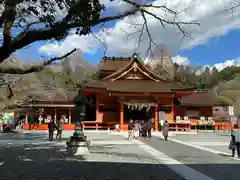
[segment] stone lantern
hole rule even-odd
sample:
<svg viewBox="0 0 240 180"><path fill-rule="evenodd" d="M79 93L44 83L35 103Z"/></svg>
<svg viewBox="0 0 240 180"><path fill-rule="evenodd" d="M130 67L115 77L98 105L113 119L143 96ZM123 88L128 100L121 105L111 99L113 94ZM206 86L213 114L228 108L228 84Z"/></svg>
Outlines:
<svg viewBox="0 0 240 180"><path fill-rule="evenodd" d="M84 155L88 153L88 149L89 141L88 143L87 138L84 134L82 126L82 121L85 120L86 116L86 107L89 103L88 99L83 95L83 92L81 88L78 93L78 94L74 100L75 105L76 117L77 123L76 121L75 131L73 134L73 136L71 136L69 141L67 141L67 150L69 155Z"/></svg>

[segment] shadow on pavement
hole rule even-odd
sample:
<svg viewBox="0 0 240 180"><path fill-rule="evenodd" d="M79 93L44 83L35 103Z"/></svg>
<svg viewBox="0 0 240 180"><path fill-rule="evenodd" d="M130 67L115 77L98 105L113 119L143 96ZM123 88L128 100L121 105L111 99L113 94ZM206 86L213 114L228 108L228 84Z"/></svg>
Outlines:
<svg viewBox="0 0 240 180"><path fill-rule="evenodd" d="M11 147L0 147L0 179L3 180L7 179L12 180L18 180L22 179L27 180L41 180L45 179L58 180L119 180L123 179L126 180L149 180L147 179L162 180L164 179L169 180L182 180L184 179L174 172L163 165L153 164L144 164L113 162L94 162L86 161L80 157L70 157L66 156L65 152L61 152L60 147L42 146L42 147L30 145L29 146L23 145L25 146Z"/></svg>
<svg viewBox="0 0 240 180"><path fill-rule="evenodd" d="M44 139L48 138L48 134L44 133L24 133L19 132L15 133L0 133L0 140L27 140L40 139Z"/></svg>
<svg viewBox="0 0 240 180"><path fill-rule="evenodd" d="M183 180L183 178L165 166L160 164L145 164L113 162L89 162L80 157L69 157L60 149L64 148L60 146L57 147L51 144L42 146L32 145L28 145L13 147L0 147L0 179L3 180L7 179L12 180L18 180L22 179L27 180L41 180L45 179L58 180L121 180L164 180ZM224 180L228 179L233 180L239 180L238 172L240 167L240 165L234 164L218 164L186 164L191 168L200 170L208 168L210 172L218 170L225 171L225 176L222 175L210 177L216 180ZM99 146L93 146L98 153L104 153L104 149L113 148L115 147L101 145ZM237 175L235 178L229 173L228 169L235 170ZM184 165L178 164L170 164L174 169ZM133 156L119 153L120 156ZM211 176L211 172L207 174Z"/></svg>

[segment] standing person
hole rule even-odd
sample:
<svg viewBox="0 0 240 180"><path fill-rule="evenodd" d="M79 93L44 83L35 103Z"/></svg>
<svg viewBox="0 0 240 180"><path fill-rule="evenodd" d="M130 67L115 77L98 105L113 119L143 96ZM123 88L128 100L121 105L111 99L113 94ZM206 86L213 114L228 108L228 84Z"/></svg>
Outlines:
<svg viewBox="0 0 240 180"><path fill-rule="evenodd" d="M235 129L233 133L233 134L235 138L235 143L236 147L234 150L233 155L235 155L235 150L236 148L237 152L238 158L240 158L240 130L238 129L238 125L235 125Z"/></svg>
<svg viewBox="0 0 240 180"><path fill-rule="evenodd" d="M134 134L134 139L137 139L139 136L139 125L138 121L135 121L134 126L133 132Z"/></svg>
<svg viewBox="0 0 240 180"><path fill-rule="evenodd" d="M143 137L147 137L147 121L144 121L143 124L142 131L142 135Z"/></svg>
<svg viewBox="0 0 240 180"><path fill-rule="evenodd" d="M57 126L57 132L56 139L61 140L63 128L62 127L62 123L64 122L64 118L63 117L58 121Z"/></svg>
<svg viewBox="0 0 240 180"><path fill-rule="evenodd" d="M231 138L229 146L229 149L232 150L232 157L236 156L235 155L236 146L236 142L233 128L231 131Z"/></svg>
<svg viewBox="0 0 240 180"><path fill-rule="evenodd" d="M131 118L128 124L128 140L132 140L133 138L133 132L134 124L132 119Z"/></svg>
<svg viewBox="0 0 240 180"><path fill-rule="evenodd" d="M144 122L142 119L139 124L140 128L139 129L139 136L143 136L143 132Z"/></svg>
<svg viewBox="0 0 240 180"><path fill-rule="evenodd" d="M152 125L153 124L151 119L150 118L147 122L147 137L151 138L152 134L151 135Z"/></svg>
<svg viewBox="0 0 240 180"><path fill-rule="evenodd" d="M162 128L163 128L162 132L165 140L167 140L168 136L169 127L168 122L166 119L165 121Z"/></svg>
<svg viewBox="0 0 240 180"><path fill-rule="evenodd" d="M56 125L53 120L52 118L48 124L49 137L49 141L53 141L53 136L55 129L57 129Z"/></svg>

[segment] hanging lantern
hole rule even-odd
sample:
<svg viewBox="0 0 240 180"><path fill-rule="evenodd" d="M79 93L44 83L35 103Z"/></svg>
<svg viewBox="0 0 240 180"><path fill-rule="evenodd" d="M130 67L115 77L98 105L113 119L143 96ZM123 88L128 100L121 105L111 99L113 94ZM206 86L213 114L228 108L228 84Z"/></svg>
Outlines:
<svg viewBox="0 0 240 180"><path fill-rule="evenodd" d="M134 110L134 106L132 104L131 106L131 110Z"/></svg>

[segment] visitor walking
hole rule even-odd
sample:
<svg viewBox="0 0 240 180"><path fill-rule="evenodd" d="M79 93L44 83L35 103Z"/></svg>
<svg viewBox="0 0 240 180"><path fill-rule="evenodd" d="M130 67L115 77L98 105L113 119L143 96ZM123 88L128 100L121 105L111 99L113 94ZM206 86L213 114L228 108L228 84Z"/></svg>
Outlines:
<svg viewBox="0 0 240 180"><path fill-rule="evenodd" d="M229 146L229 149L232 150L232 157L236 156L235 155L236 146L236 142L233 128L231 131L231 138Z"/></svg>
<svg viewBox="0 0 240 180"><path fill-rule="evenodd" d="M164 139L167 140L168 136L169 127L168 122L166 119L165 121L162 128L164 129L162 131Z"/></svg>
<svg viewBox="0 0 240 180"><path fill-rule="evenodd" d="M140 128L139 129L139 136L143 136L143 132L144 124L144 120L141 120L139 124Z"/></svg>
<svg viewBox="0 0 240 180"><path fill-rule="evenodd" d="M147 128L148 124L146 120L143 122L142 131L142 135L143 137L147 137Z"/></svg>
<svg viewBox="0 0 240 180"><path fill-rule="evenodd" d="M64 119L62 118L58 121L57 126L57 132L56 139L61 140L63 128L62 129L62 124Z"/></svg>
<svg viewBox="0 0 240 180"><path fill-rule="evenodd" d="M134 132L133 136L135 136L132 138L137 139L139 137L139 133L140 125L138 121L135 121L134 123L133 134Z"/></svg>
<svg viewBox="0 0 240 180"><path fill-rule="evenodd" d="M147 122L147 137L151 138L152 134L151 133L153 125L152 121L150 118Z"/></svg>
<svg viewBox="0 0 240 180"><path fill-rule="evenodd" d="M133 132L134 124L132 119L131 118L128 124L128 140L132 140L133 138Z"/></svg>
<svg viewBox="0 0 240 180"><path fill-rule="evenodd" d="M57 129L56 125L53 120L52 118L48 124L49 139L49 141L53 141L53 136L55 129Z"/></svg>
<svg viewBox="0 0 240 180"><path fill-rule="evenodd" d="M237 151L238 158L240 158L240 130L239 130L237 125L235 125L234 130L231 135L232 139L230 140L232 141L233 138L232 147L230 146L229 149L233 150L232 151L232 157L236 156L235 155L235 151ZM231 145L231 141L230 143L230 145Z"/></svg>

